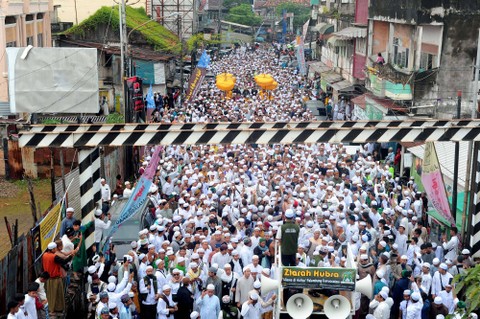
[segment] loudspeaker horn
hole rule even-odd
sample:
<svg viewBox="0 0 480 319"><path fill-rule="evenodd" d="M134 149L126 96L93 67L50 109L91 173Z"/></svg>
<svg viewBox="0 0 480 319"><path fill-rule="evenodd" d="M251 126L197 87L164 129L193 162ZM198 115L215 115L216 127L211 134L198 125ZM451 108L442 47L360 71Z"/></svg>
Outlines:
<svg viewBox="0 0 480 319"><path fill-rule="evenodd" d="M261 275L261 292L262 296L264 296L273 290L279 289L280 285L280 282L277 280L272 279L267 277L263 275Z"/></svg>
<svg viewBox="0 0 480 319"><path fill-rule="evenodd" d="M371 275L369 274L368 276L363 279L356 282L355 291L363 294L369 298L370 299L372 299L373 291L373 287Z"/></svg>
<svg viewBox="0 0 480 319"><path fill-rule="evenodd" d="M329 297L324 304L324 311L326 316L330 319L335 318L340 319L344 319L348 317L351 311L351 306L349 300L343 296L339 295L334 295Z"/></svg>
<svg viewBox="0 0 480 319"><path fill-rule="evenodd" d="M303 294L299 293L290 297L286 305L286 309L290 317L294 319L305 319L309 317L313 311L313 301L307 296Z"/></svg>

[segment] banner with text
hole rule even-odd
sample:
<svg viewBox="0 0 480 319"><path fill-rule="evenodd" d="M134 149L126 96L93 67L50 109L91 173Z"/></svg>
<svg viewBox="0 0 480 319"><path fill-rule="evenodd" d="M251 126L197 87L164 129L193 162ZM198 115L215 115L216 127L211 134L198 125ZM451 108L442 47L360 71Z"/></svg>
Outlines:
<svg viewBox="0 0 480 319"><path fill-rule="evenodd" d="M303 37L297 36L297 44L296 53L299 71L299 72L301 75L305 75L306 73L306 65L304 49L304 42L302 38Z"/></svg>
<svg viewBox="0 0 480 319"><path fill-rule="evenodd" d="M433 207L437 210L437 212L453 225L455 225L451 212L443 179L439 162L434 143L428 141L425 145L424 157L423 162L421 179L429 199L432 203Z"/></svg>
<svg viewBox="0 0 480 319"><path fill-rule="evenodd" d="M282 284L283 288L304 288L327 289L347 291L353 291L355 288L356 270L352 268L311 268L289 267L282 267Z"/></svg>
<svg viewBox="0 0 480 319"><path fill-rule="evenodd" d="M129 198L127 204L123 208L118 218L113 225L112 225L103 250L105 251L108 247L108 241L115 233L123 223L132 217L137 213L138 209L142 207L146 200L148 200L148 194L160 160L160 151L162 150L162 146L156 146L148 166L138 182L133 192Z"/></svg>
<svg viewBox="0 0 480 319"><path fill-rule="evenodd" d="M198 67L193 71L193 72L190 78L187 89L187 92L185 96L185 102L190 103L196 95L204 79L206 73L206 69Z"/></svg>
<svg viewBox="0 0 480 319"><path fill-rule="evenodd" d="M210 58L206 51L204 50L199 60L196 68L191 75L188 85L187 90L185 97L185 102L190 103L196 95L205 77L207 69L210 63Z"/></svg>
<svg viewBox="0 0 480 319"><path fill-rule="evenodd" d="M39 224L40 232L40 243L42 252L46 251L48 244L55 240L56 235L60 232L61 220L61 212L63 201L58 202L47 214L41 221Z"/></svg>

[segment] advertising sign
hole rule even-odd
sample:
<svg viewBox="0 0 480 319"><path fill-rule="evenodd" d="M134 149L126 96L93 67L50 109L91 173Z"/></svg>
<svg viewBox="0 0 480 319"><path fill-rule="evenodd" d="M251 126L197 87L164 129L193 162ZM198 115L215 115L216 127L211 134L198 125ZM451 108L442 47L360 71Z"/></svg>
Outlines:
<svg viewBox="0 0 480 319"><path fill-rule="evenodd" d="M356 270L351 268L317 268L283 267L282 270L282 286L285 288L304 288L327 289L349 291L353 291L355 288Z"/></svg>

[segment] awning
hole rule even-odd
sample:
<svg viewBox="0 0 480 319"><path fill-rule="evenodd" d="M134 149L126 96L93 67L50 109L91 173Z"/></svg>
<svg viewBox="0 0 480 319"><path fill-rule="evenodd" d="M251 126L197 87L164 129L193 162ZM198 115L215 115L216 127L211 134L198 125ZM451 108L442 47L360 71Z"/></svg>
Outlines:
<svg viewBox="0 0 480 319"><path fill-rule="evenodd" d="M365 94L363 94L352 99L351 100L351 101L353 104L358 106L364 110L365 110L366 107Z"/></svg>
<svg viewBox="0 0 480 319"><path fill-rule="evenodd" d="M343 77L339 74L335 72L331 71L332 72L326 72L321 74L321 80L324 81L330 85L331 85L336 82L342 81L343 79Z"/></svg>
<svg viewBox="0 0 480 319"><path fill-rule="evenodd" d="M315 26L311 28L313 29L311 30L316 31L323 35L330 34L334 32L334 26L331 24L325 23L321 22L323 23L319 23Z"/></svg>
<svg viewBox="0 0 480 319"><path fill-rule="evenodd" d="M367 93L365 96L366 96L366 104L370 104L376 106L374 107L379 107L384 109L386 110L382 110L385 115L388 110L396 111L407 112L408 112L408 109L402 105L396 104L394 100L392 100L384 98L379 98Z"/></svg>
<svg viewBox="0 0 480 319"><path fill-rule="evenodd" d="M331 68L326 65L322 62L314 62L309 64L309 70L312 72L321 73L319 74L327 72L331 70Z"/></svg>
<svg viewBox="0 0 480 319"><path fill-rule="evenodd" d="M338 38L343 40L347 40L355 38L365 38L367 35L367 30L366 28L352 27L348 27L346 28L334 33L333 35Z"/></svg>
<svg viewBox="0 0 480 319"><path fill-rule="evenodd" d="M353 85L348 81L344 80L338 82L336 82L332 84L331 85L332 88L338 92L342 91L344 92L349 91L353 91L354 89Z"/></svg>
<svg viewBox="0 0 480 319"><path fill-rule="evenodd" d="M345 39L342 39L334 35L335 36L331 36L327 41L328 45L332 46L333 47L338 47L347 46L347 43Z"/></svg>

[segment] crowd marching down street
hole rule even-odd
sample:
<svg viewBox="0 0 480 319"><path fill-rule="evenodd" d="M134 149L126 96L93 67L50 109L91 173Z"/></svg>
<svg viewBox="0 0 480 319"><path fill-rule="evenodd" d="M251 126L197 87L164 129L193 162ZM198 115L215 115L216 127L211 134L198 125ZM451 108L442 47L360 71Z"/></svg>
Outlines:
<svg viewBox="0 0 480 319"><path fill-rule="evenodd" d="M455 293L453 277L474 265L469 249L461 249L456 227L439 237L429 236L432 222L427 214L429 203L427 196L419 191L413 177L400 175L396 143L368 143L354 147L340 144L320 144L282 145L233 145L169 146L162 148L158 168L149 191L149 224L147 229L138 229L138 240L131 242L127 255L116 256L114 246L105 255L95 248L85 249L81 234L84 228L79 221L74 221L72 208L62 224L61 240L50 243L43 257L43 274L29 289L28 294L9 304L9 318L32 318L48 318L60 317L64 309L64 279L85 275L89 318L194 319L242 318L246 319L273 318L275 306L283 309L292 291L262 293L262 278L278 279L280 266L313 267L356 267L358 280L371 276L374 293L372 299L358 292L350 292L353 319L442 319L451 313L459 319L465 310L465 290ZM228 56L212 61L210 69L214 74L229 72L237 78L232 98L228 100L215 86L215 80L205 80L195 99L182 107L162 100L153 116L160 122L205 122L310 121L315 119L303 101L319 98L322 93L315 82L306 78L284 63L287 51L276 45L250 50L240 47ZM137 185L132 180L112 188L102 182L103 207L95 212L95 241L100 243L103 229L111 227L108 211L112 193L119 197L129 197ZM261 73L271 74L279 84L271 100L261 97L252 77ZM146 148L139 176L147 169L154 152L153 146ZM339 291L304 289L304 293L310 296L322 294L329 296ZM334 109L339 110L338 101L332 101ZM473 313L467 318L476 319L477 315Z"/></svg>

